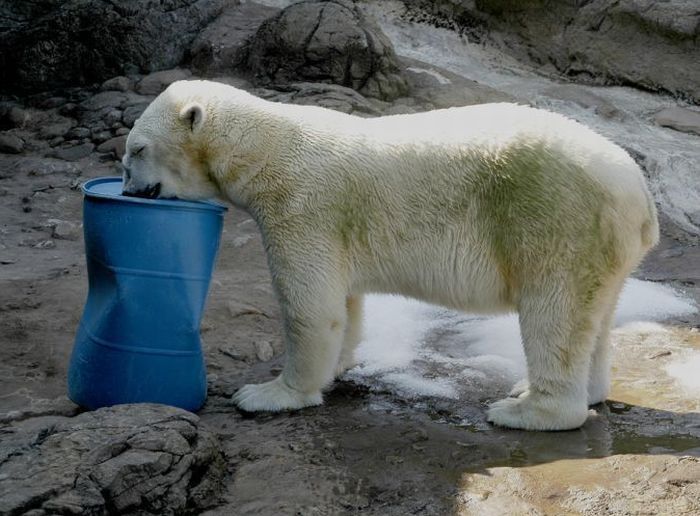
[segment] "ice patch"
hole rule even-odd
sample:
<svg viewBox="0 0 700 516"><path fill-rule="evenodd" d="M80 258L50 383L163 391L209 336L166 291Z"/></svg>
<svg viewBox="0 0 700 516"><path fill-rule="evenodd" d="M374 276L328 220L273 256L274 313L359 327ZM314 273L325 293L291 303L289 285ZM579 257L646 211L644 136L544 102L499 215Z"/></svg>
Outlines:
<svg viewBox="0 0 700 516"><path fill-rule="evenodd" d="M525 376L526 368L517 315L487 317L464 314L398 296L368 295L365 306L365 337L358 348L356 357L360 365L350 372L350 377L359 382L388 389L400 396L412 398L424 396L458 399L461 388L484 386L496 381L511 385ZM696 312L697 308L681 293L668 286L629 278L622 293L616 313L616 325L624 325L624 333L662 333L665 340L673 335L655 322ZM669 366L669 372L685 385L696 386L700 381L700 374L691 374L693 370L700 371L700 354L696 360Z"/></svg>
<svg viewBox="0 0 700 516"><path fill-rule="evenodd" d="M689 356L686 356L667 365L666 372L677 381L679 385L688 391L700 396L700 352L695 352Z"/></svg>

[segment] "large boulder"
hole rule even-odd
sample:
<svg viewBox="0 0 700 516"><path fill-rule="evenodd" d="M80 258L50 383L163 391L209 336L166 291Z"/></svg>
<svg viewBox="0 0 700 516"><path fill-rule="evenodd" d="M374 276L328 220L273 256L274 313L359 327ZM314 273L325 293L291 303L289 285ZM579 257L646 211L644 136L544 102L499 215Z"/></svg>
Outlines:
<svg viewBox="0 0 700 516"><path fill-rule="evenodd" d="M0 513L10 515L30 513L35 514L164 514L197 513L216 502L221 480L225 472L225 463L217 439L201 426L197 416L186 411L162 405L140 404L116 406L82 414L73 418L59 417L33 418L17 422L4 429L5 437L0 448Z"/></svg>
<svg viewBox="0 0 700 516"><path fill-rule="evenodd" d="M27 93L74 85L82 85L100 82L115 76L151 72L174 67L182 62L194 38L213 19L219 14L226 0L124 0L117 2L106 0L9 0L0 5L0 67L3 71L3 79L0 83L0 93Z"/></svg>
<svg viewBox="0 0 700 516"><path fill-rule="evenodd" d="M291 5L262 25L250 42L247 65L261 84L285 84L297 82L324 82L352 88L364 95L386 100L392 100L407 94L407 83L401 72L401 67L390 42L377 25L369 19L349 0L311 0Z"/></svg>

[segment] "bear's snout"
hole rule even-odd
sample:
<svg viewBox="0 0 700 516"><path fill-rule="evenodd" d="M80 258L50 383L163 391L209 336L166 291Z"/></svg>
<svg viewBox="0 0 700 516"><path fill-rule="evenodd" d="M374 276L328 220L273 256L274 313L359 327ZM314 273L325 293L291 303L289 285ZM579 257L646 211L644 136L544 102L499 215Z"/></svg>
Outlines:
<svg viewBox="0 0 700 516"><path fill-rule="evenodd" d="M142 189L138 190L129 190L125 187L122 192L122 195L132 197L137 197L153 199L157 198L160 194L161 190L161 184L160 182L153 185L149 185Z"/></svg>

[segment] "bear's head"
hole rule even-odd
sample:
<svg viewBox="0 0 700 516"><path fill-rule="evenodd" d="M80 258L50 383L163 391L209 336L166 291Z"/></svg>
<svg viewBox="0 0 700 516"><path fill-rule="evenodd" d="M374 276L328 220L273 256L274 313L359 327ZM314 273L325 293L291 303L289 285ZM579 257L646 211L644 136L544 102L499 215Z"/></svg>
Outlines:
<svg viewBox="0 0 700 516"><path fill-rule="evenodd" d="M122 160L124 179L123 195L156 198L208 199L219 195L219 190L212 178L209 166L207 138L205 129L208 122L207 102L194 83L199 81L181 81L171 85L151 103L135 123L127 139L125 153Z"/></svg>

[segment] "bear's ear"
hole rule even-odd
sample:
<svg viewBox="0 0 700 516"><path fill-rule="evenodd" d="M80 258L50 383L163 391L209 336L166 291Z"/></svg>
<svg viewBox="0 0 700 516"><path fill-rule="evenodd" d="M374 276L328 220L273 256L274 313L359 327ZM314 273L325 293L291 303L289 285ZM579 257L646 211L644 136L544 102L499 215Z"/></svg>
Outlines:
<svg viewBox="0 0 700 516"><path fill-rule="evenodd" d="M193 102L184 106L180 112L180 119L187 124L190 130L194 131L201 128L205 120L205 112L203 107L199 103Z"/></svg>

